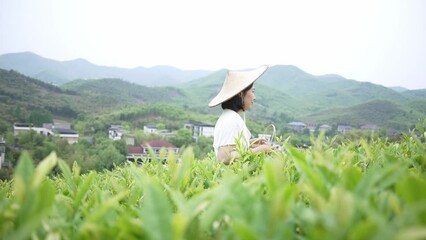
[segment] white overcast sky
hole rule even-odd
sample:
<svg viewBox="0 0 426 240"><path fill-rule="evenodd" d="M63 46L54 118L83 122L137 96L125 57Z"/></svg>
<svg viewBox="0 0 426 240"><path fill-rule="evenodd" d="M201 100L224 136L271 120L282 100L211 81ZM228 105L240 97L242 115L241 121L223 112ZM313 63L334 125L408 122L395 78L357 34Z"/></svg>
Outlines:
<svg viewBox="0 0 426 240"><path fill-rule="evenodd" d="M350 79L372 82L386 86L401 86L411 89L426 88L426 1L420 0L279 0L210 0L110 0L0 0L0 54L30 51L47 58L58 60L68 60L83 58L95 64L131 68L139 66L148 67L159 65L169 65L185 70L201 69L214 70L225 68L237 70L256 67L263 64L276 65L294 65L311 74L338 74Z"/></svg>

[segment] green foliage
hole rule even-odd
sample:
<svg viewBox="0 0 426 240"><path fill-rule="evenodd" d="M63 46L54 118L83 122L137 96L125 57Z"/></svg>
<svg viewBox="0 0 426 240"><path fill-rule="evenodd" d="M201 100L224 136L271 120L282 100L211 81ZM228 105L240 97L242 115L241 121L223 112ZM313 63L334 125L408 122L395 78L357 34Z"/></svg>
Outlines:
<svg viewBox="0 0 426 240"><path fill-rule="evenodd" d="M64 92L59 88L50 84L31 78L25 76L14 71L7 71L0 68L0 118L9 122L27 122L31 120L37 123L42 120L41 117L46 117L51 120L49 116L53 115L67 117L75 117L77 107L81 102L81 98L77 96L68 94ZM46 116L41 115L46 114Z"/></svg>
<svg viewBox="0 0 426 240"><path fill-rule="evenodd" d="M66 118L70 120L78 119L74 126L80 133L87 134L107 128L108 124L125 123L133 129L149 124L164 124L165 129L178 130L186 120L193 119L214 123L220 113L220 108L209 109L205 106L221 86L226 71L222 70L204 78L184 84L178 88L170 87L146 87L116 79L78 80L62 85L61 88L30 78L13 71L0 70L0 119L10 124L14 122L34 122L40 124L44 121L51 121L49 116ZM257 99L254 107L248 114L248 124L254 134L261 132L263 126L273 123L279 131L284 131L287 123L293 120L331 124L350 124L356 127L366 124L375 124L383 128L390 129L406 130L424 116L426 101L421 93L398 93L390 89L372 84L352 81L333 75L315 77L292 66L273 66L256 85ZM34 113L34 109L45 109L47 118L42 120L40 114Z"/></svg>
<svg viewBox="0 0 426 240"><path fill-rule="evenodd" d="M36 110L31 112L29 118L29 122L33 124L37 127L41 127L43 124L44 123L53 123L52 113L51 115L51 113L44 110Z"/></svg>
<svg viewBox="0 0 426 240"><path fill-rule="evenodd" d="M52 154L35 167L28 155L22 156L16 169L13 181L0 182L0 239L57 239L105 239L292 239L424 239L426 226L426 186L426 152L424 130L419 138L409 134L399 144L381 140L361 140L333 146L326 140L323 134L312 140L312 147L305 149L295 148L286 141L282 143L282 150L278 150L269 155L244 152L240 148L241 160L228 166L218 163L213 154L197 161L191 148L185 149L179 158L173 153L164 153L168 160L166 165L157 160L139 166L132 164L99 173L92 171L81 175L79 164L74 163L72 167ZM57 164L61 174L54 177L47 177Z"/></svg>
<svg viewBox="0 0 426 240"><path fill-rule="evenodd" d="M69 91L78 92L89 103L94 106L109 108L113 107L140 104L147 102L155 103L160 102L173 101L173 99L181 95L178 89L176 89L169 87L148 87L128 82L118 79L98 79L94 80L77 80L69 82L60 87ZM162 97L164 96L169 96L166 98Z"/></svg>
<svg viewBox="0 0 426 240"><path fill-rule="evenodd" d="M173 144L178 147L187 146L193 142L192 134L191 130L183 128L182 128L178 130L175 135L172 136L171 139L170 139Z"/></svg>
<svg viewBox="0 0 426 240"><path fill-rule="evenodd" d="M195 143L192 144L196 158L201 159L205 158L209 152L213 151L213 139L212 137L208 137L200 136Z"/></svg>
<svg viewBox="0 0 426 240"><path fill-rule="evenodd" d="M56 164L57 160L55 153L49 156L34 169L33 163L29 156L24 154L21 158L15 172L15 176L13 182L13 186L8 186L9 191L13 191L13 199L4 199L5 195L4 191L1 192L5 204L2 204L2 210L0 216L0 236L4 239L27 239L33 234L40 230L40 225L43 219L49 216L55 202L55 188L51 181L45 178L47 174L51 171ZM11 208L4 208L7 206L14 206Z"/></svg>
<svg viewBox="0 0 426 240"><path fill-rule="evenodd" d="M7 148L6 153L6 159L11 163L13 168L15 166L20 155L25 152L33 159L34 163L38 163L52 152L56 152L57 155L71 166L76 162L80 165L81 171L85 173L91 170L102 171L105 169L112 169L125 163L125 157L127 153L127 146L124 140L120 141L115 141L105 138L106 137L99 138L92 144L86 141L82 140L74 144L69 144L67 140L56 137L49 137L39 134L34 131L28 131L24 132L21 132L17 138L9 138L7 142L12 143L15 141L23 149L14 147L13 144Z"/></svg>

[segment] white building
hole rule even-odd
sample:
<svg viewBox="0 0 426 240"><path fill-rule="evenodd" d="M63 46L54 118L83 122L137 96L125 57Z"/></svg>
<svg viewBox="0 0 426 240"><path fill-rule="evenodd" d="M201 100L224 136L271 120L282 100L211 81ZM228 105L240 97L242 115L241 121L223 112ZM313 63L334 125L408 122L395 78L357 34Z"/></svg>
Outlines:
<svg viewBox="0 0 426 240"><path fill-rule="evenodd" d="M67 140L69 144L72 144L78 142L79 134L75 131L71 129L69 124L59 124L59 125L47 123L43 124L43 127L35 127L31 124L25 123L15 123L13 127L14 131L14 135L17 136L20 132L29 131L31 130L37 132L38 134L42 134L47 136L51 136L55 135Z"/></svg>
<svg viewBox="0 0 426 240"><path fill-rule="evenodd" d="M121 140L123 137L123 130L121 125L111 125L108 131L108 133L109 139L116 140Z"/></svg>
<svg viewBox="0 0 426 240"><path fill-rule="evenodd" d="M353 128L352 126L348 125L339 125L337 126L337 130L339 133L343 133L343 134L348 132L352 130Z"/></svg>
<svg viewBox="0 0 426 240"><path fill-rule="evenodd" d="M214 125L207 123L200 122L194 121L190 121L184 124L184 128L191 130L193 139L196 139L201 136L210 137L212 137L214 134Z"/></svg>
<svg viewBox="0 0 426 240"><path fill-rule="evenodd" d="M305 123L299 122L291 122L287 124L287 126L288 128L296 131L300 131L300 132L304 130L307 126Z"/></svg>
<svg viewBox="0 0 426 240"><path fill-rule="evenodd" d="M315 123L309 123L306 125L306 129L307 128L311 131L309 132L314 132L316 130L317 126L317 124Z"/></svg>
<svg viewBox="0 0 426 240"><path fill-rule="evenodd" d="M157 127L153 125L148 125L144 126L144 133L147 134L156 134L157 132Z"/></svg>
<svg viewBox="0 0 426 240"><path fill-rule="evenodd" d="M25 123L14 123L13 128L14 132L14 136L16 136L21 132L23 132L28 131L33 129L33 124Z"/></svg>
<svg viewBox="0 0 426 240"><path fill-rule="evenodd" d="M323 124L319 126L319 131L325 131L325 132L330 130L333 128L329 125L327 124Z"/></svg>
<svg viewBox="0 0 426 240"><path fill-rule="evenodd" d="M79 134L75 131L71 129L56 128L52 130L54 134L59 136L59 137L67 140L69 144L73 144L78 142Z"/></svg>
<svg viewBox="0 0 426 240"><path fill-rule="evenodd" d="M5 156L6 148L4 139L1 136L0 138L0 168L1 170L3 163L4 165L5 160Z"/></svg>

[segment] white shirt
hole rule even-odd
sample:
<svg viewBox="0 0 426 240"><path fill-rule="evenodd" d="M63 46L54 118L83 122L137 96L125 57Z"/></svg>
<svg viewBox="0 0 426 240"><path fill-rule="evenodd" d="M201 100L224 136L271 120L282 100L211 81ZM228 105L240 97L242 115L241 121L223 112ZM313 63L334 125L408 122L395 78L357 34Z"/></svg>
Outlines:
<svg viewBox="0 0 426 240"><path fill-rule="evenodd" d="M249 141L251 137L251 134L244 121L240 115L236 112L229 109L225 109L217 121L215 126L214 133L214 138L213 147L217 156L219 146L231 145L236 145L236 139L240 141L245 147L249 146ZM242 139L238 139L241 135Z"/></svg>

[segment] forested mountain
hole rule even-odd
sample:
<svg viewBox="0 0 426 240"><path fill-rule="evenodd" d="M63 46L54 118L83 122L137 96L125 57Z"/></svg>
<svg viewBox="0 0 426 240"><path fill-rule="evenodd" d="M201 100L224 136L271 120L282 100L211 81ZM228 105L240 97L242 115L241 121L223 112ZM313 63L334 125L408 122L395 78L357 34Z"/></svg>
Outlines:
<svg viewBox="0 0 426 240"><path fill-rule="evenodd" d="M134 83L130 83L119 79L98 79L94 80L77 80L69 82L61 86L62 89L74 92L84 97L85 101L92 102L101 107L107 107L107 108L125 105L130 105L144 103L167 102L172 102L176 99L182 98L181 90L171 87L148 87L139 85Z"/></svg>
<svg viewBox="0 0 426 240"><path fill-rule="evenodd" d="M421 111L416 111L414 107L405 106L386 100L373 100L356 106L341 108L335 108L306 116L300 117L301 120L306 122L313 123L317 122L322 123L347 124L356 127L367 124L374 124L382 128L391 129L405 129L412 128L415 124L419 123L421 119L425 117L426 108L426 102L422 102L425 106Z"/></svg>
<svg viewBox="0 0 426 240"><path fill-rule="evenodd" d="M360 82L353 80L349 80L337 75L314 76L307 73L294 66L285 66L281 65L271 67L256 83L256 101L255 106L249 114L256 119L262 119L282 126L285 121L296 120L310 122L333 124L350 124L358 127L364 124L376 124L382 127L405 129L426 117L426 101L424 97L424 90L409 90L399 93L389 88L367 82ZM180 86L188 100L192 101L194 105L205 109L209 101L220 89L226 74L226 70L221 70L203 78L191 81Z"/></svg>
<svg viewBox="0 0 426 240"><path fill-rule="evenodd" d="M204 76L210 73L210 71L198 70L182 70L169 66L157 66L149 68L141 67L131 68L124 68L100 66L91 63L83 59L77 59L69 61L58 61L42 57L30 52L25 52L21 53L13 53L0 55L0 67L7 70L12 69L34 78L50 83L59 85L77 79L119 78L126 81L148 86L165 86L174 85Z"/></svg>
<svg viewBox="0 0 426 240"><path fill-rule="evenodd" d="M65 91L57 87L38 80L27 77L13 70L6 70L0 69L0 119L10 123L13 121L27 121L31 114L51 114L62 117L75 118L78 113L77 106L82 104L82 99L77 95Z"/></svg>
<svg viewBox="0 0 426 240"><path fill-rule="evenodd" d="M299 102L309 107L309 111L320 111L335 107L347 107L373 100L380 99L401 102L405 102L410 101L405 96L390 89L383 86L366 82L359 82L354 80L350 80L337 75L332 74L319 76L310 75L293 66L272 66L265 74L262 81L259 81L259 84L264 84L275 88L291 96Z"/></svg>
<svg viewBox="0 0 426 240"><path fill-rule="evenodd" d="M418 98L421 99L426 99L426 89L418 89L420 90L415 90L405 91L402 93L403 95L409 97L413 97L413 96Z"/></svg>
<svg viewBox="0 0 426 240"><path fill-rule="evenodd" d="M97 114L104 113L116 108L138 104L162 102L170 102L177 97L181 97L180 90L169 87L154 87L150 88L116 79L82 80L73 81L65 85L61 88L26 76L12 70L8 70L0 69L0 119L10 124L13 122L24 122L29 121L31 114L46 115L50 115L57 118L75 119L79 113L92 114Z"/></svg>
<svg viewBox="0 0 426 240"><path fill-rule="evenodd" d="M247 117L254 121L266 124L273 123L279 127L284 127L289 121L301 121L334 124L350 124L356 126L371 123L387 128L394 128L405 129L417 123L426 116L426 90L409 90L401 92L375 84L346 79L337 75L316 76L309 74L294 66L272 66L255 84L256 100L253 109L247 113ZM62 84L60 88L32 78L27 77L14 71L1 70L0 80L3 119L16 120L20 109L26 109L27 115L33 110L42 109L50 112L55 116L60 116L74 118L80 113L91 114L99 114L129 106L157 103L163 103L210 116L218 116L221 107L208 108L207 104L215 96L222 86L227 71L223 69L204 76L175 86L159 87L149 87L114 78L109 78L86 80L75 80Z"/></svg>

